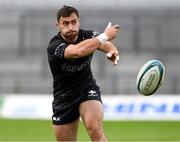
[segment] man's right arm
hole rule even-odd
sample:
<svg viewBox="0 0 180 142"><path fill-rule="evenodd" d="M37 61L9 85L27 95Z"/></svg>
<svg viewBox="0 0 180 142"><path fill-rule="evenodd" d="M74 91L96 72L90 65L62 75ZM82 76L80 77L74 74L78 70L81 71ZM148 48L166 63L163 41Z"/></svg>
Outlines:
<svg viewBox="0 0 180 142"><path fill-rule="evenodd" d="M97 37L91 39L87 39L83 41L78 44L75 45L71 44L67 47L66 48L64 53L64 57L68 59L77 58L79 58L87 56L91 54L99 48L102 44L102 42L106 42L103 40L110 41L108 40L113 40L116 36L118 32L119 29L116 27L119 25L114 25L114 26L106 28L103 34L101 34Z"/></svg>
<svg viewBox="0 0 180 142"><path fill-rule="evenodd" d="M97 50L95 49L98 49L101 45L100 41L96 38L91 38L93 39L87 39L83 41L78 44L75 45L71 44L65 49L64 56L66 58L79 58L87 56L95 51Z"/></svg>

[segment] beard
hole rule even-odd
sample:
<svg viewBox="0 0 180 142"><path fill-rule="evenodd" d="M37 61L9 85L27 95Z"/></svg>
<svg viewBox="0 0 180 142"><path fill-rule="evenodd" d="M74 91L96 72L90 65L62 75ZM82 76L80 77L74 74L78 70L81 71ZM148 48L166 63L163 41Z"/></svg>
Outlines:
<svg viewBox="0 0 180 142"><path fill-rule="evenodd" d="M72 43L76 41L78 34L78 32L76 31L70 31L65 34L62 35L68 40L73 42Z"/></svg>

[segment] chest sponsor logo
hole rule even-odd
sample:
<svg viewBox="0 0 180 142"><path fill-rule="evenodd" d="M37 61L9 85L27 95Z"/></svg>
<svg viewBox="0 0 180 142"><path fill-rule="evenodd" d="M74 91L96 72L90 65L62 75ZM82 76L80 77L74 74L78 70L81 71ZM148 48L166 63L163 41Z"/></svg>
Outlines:
<svg viewBox="0 0 180 142"><path fill-rule="evenodd" d="M86 68L90 65L90 60L86 61L84 63L77 65L73 65L66 63L65 62L62 66L62 71L71 72L75 72L80 71Z"/></svg>

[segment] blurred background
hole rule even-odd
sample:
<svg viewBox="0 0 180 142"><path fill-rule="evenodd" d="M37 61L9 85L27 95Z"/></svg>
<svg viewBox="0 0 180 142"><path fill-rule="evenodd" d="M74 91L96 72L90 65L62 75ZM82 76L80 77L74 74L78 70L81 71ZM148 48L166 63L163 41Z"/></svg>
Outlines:
<svg viewBox="0 0 180 142"><path fill-rule="evenodd" d="M114 24L118 24L122 27L120 33L114 42L120 52L120 61L117 66L113 66L106 58L105 54L99 51L95 52L92 64L92 69L97 82L101 88L105 115L103 120L109 120L104 123L105 130L110 140L135 140L139 141L148 140L159 140L163 141L172 140L180 141L179 129L180 127L180 38L180 0L0 0L0 141L13 140L39 140L43 141L48 140L55 140L51 125L51 120L52 110L51 105L53 97L52 78L49 67L46 50L50 39L57 34L55 23L57 10L64 5L68 5L76 7L79 11L81 23L81 28L89 30L94 30L102 33L110 20ZM146 97L139 94L136 88L136 77L139 70L143 64L152 59L159 59L165 66L166 70L165 79L162 86L154 95ZM84 128L82 122L80 128L80 132L78 136L78 140L90 140Z"/></svg>
<svg viewBox="0 0 180 142"><path fill-rule="evenodd" d="M114 42L119 49L120 53L120 61L118 66L113 66L106 58L104 54L96 51L92 65L94 76L101 87L103 94L133 94L138 92L135 85L136 81L136 76L141 66L150 59L158 59L162 61L166 68L166 74L164 83L157 93L162 94L180 94L180 69L179 65L180 61L180 27L180 0L174 0L104 0L47 0L0 0L0 94L9 93L21 94L24 93L52 94L52 79L48 65L46 51L49 39L57 33L55 25L56 17L56 11L64 5L70 5L75 7L79 10L81 21L81 28L95 30L101 33L105 28L108 22L110 21L121 26L121 30L120 34Z"/></svg>

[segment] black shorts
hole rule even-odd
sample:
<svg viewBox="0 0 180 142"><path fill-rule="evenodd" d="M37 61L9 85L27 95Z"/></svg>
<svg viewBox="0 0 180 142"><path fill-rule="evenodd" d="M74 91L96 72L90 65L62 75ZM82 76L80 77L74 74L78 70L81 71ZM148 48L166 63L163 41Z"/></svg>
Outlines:
<svg viewBox="0 0 180 142"><path fill-rule="evenodd" d="M56 99L54 99L52 104L53 110L53 112L52 121L54 125L59 125L69 123L79 118L80 114L79 113L79 107L82 102L89 100L96 100L101 102L102 103L101 97L101 93L98 86L95 86L82 91L70 98Z"/></svg>

